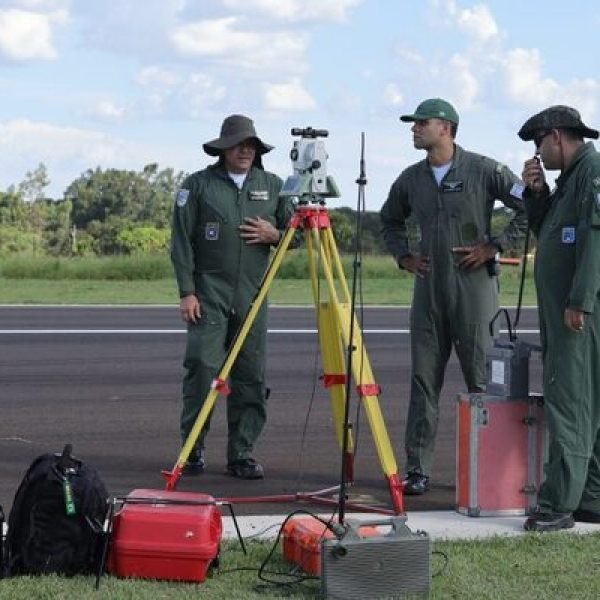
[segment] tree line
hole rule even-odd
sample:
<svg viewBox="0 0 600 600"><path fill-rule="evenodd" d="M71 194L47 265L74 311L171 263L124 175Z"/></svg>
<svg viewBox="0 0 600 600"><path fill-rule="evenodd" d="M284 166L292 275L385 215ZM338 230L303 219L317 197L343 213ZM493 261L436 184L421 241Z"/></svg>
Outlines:
<svg viewBox="0 0 600 600"><path fill-rule="evenodd" d="M64 257L126 255L167 252L170 241L170 226L175 194L188 173L175 171L171 168L161 169L155 163L144 166L141 171L96 168L87 170L69 185L61 199L49 199L44 193L50 182L44 163L27 173L23 181L0 193L0 256L23 255ZM356 245L356 211L345 207L330 210L332 226L340 252L345 253L353 252ZM374 254L385 253L378 212L367 211L361 214L361 233L360 246L363 252ZM501 209L494 213L495 227L501 227L509 217L507 210ZM409 228L412 241L416 243L417 226Z"/></svg>

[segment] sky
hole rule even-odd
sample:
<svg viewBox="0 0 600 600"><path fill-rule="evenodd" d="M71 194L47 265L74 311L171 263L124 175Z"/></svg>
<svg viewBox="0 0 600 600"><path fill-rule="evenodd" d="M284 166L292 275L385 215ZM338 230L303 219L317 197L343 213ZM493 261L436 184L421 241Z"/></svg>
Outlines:
<svg viewBox="0 0 600 600"><path fill-rule="evenodd" d="M276 147L264 158L265 167L285 178L293 173L289 155L293 140L291 127L327 128L329 136L323 140L328 156L327 169L343 195L326 203L330 206L359 206L359 197L367 210L379 210L396 175L425 155L413 148L409 124L399 122L399 115L413 112L420 100L439 96L455 104L461 120L456 141L464 148L496 158L520 174L523 161L533 153L532 145L520 141L515 133L529 116L555 103L578 107L587 125L600 126L600 1L574 0L567 4L553 0L490 0L482 2L459 0L0 0L0 192L20 182L41 163L46 165L51 182L45 195L59 200L69 184L87 170L95 167L140 170L149 162L187 172L199 171L213 160L202 151L202 143L218 137L222 121L228 114L241 113L253 118L261 140ZM362 133L367 182L360 194L356 181L359 175Z"/></svg>

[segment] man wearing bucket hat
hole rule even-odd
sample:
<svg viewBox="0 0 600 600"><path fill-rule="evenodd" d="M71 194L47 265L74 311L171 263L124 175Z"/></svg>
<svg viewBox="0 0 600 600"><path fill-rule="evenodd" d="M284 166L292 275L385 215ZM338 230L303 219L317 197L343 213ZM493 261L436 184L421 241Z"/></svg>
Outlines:
<svg viewBox="0 0 600 600"><path fill-rule="evenodd" d="M171 256L179 289L181 317L188 325L184 366L186 370L182 386L183 406L180 423L182 439L186 440L212 384L220 369L233 338L244 319L259 287L268 262L271 246L277 244L293 212L289 200L278 197L283 180L262 168L262 155L273 149L258 137L252 120L242 115L232 115L224 119L219 137L204 144L203 149L210 156L218 157L217 162L188 177L176 194L173 222ZM258 479L264 476L263 468L252 456L253 447L266 421L265 355L266 351L267 316L265 304L258 314L231 372L230 393L227 397L228 440L227 451L227 474L245 479ZM204 471L204 442L209 426L207 422L184 470L188 475Z"/></svg>
<svg viewBox="0 0 600 600"><path fill-rule="evenodd" d="M382 232L388 248L400 267L416 276L411 311L411 394L405 434L406 467L405 494L421 494L428 490L439 414L438 404L446 366L454 345L468 391L472 393L483 391L486 383L485 351L490 344L489 324L498 309L498 283L495 277L495 258L498 252L516 247L526 228L526 218L521 199L522 183L508 168L492 159L465 150L454 142L459 120L455 107L443 99L435 98L423 101L414 113L399 117L404 122L411 122L414 146L427 152L426 158L403 171L391 187L388 198L381 210ZM514 215L503 231L493 238L491 230L491 218L496 199L514 211ZM407 218L412 217L418 225L420 238L419 249L409 247Z"/></svg>
<svg viewBox="0 0 600 600"><path fill-rule="evenodd" d="M526 185L524 196L530 226L537 238L535 273L543 357L543 386L549 435L549 454L545 470L546 478L540 490L537 507L525 522L525 530L550 531L573 527L575 521L600 523L600 197L600 156L592 142L585 142L584 138L598 139L600 133L584 124L578 111L568 106L550 106L528 119L518 132L520 139L535 143L535 157L524 162L523 180ZM545 169L561 171L552 193L546 183L540 160Z"/></svg>

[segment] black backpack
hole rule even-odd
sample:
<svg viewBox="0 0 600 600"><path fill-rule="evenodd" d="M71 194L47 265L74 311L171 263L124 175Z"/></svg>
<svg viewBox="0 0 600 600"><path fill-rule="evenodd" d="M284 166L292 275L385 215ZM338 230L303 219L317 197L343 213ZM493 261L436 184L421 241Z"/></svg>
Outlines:
<svg viewBox="0 0 600 600"><path fill-rule="evenodd" d="M95 573L101 560L103 536L102 532L108 505L108 493L96 470L71 455L72 446L68 443L61 454L45 454L36 458L27 471L15 495L9 517L5 552L8 574L13 575L28 574L35 575L53 573L68 575Z"/></svg>

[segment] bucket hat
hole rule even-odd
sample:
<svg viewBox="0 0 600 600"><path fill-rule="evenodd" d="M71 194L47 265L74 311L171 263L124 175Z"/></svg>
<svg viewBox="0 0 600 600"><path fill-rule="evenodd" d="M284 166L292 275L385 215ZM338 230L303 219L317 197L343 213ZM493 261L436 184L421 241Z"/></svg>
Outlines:
<svg viewBox="0 0 600 600"><path fill-rule="evenodd" d="M203 143L203 148L206 153L211 156L219 156L223 151L231 148L248 139L254 139L258 144L257 152L261 155L266 153L273 149L273 146L264 143L258 136L252 120L246 116L236 114L226 117L222 124L219 138Z"/></svg>

